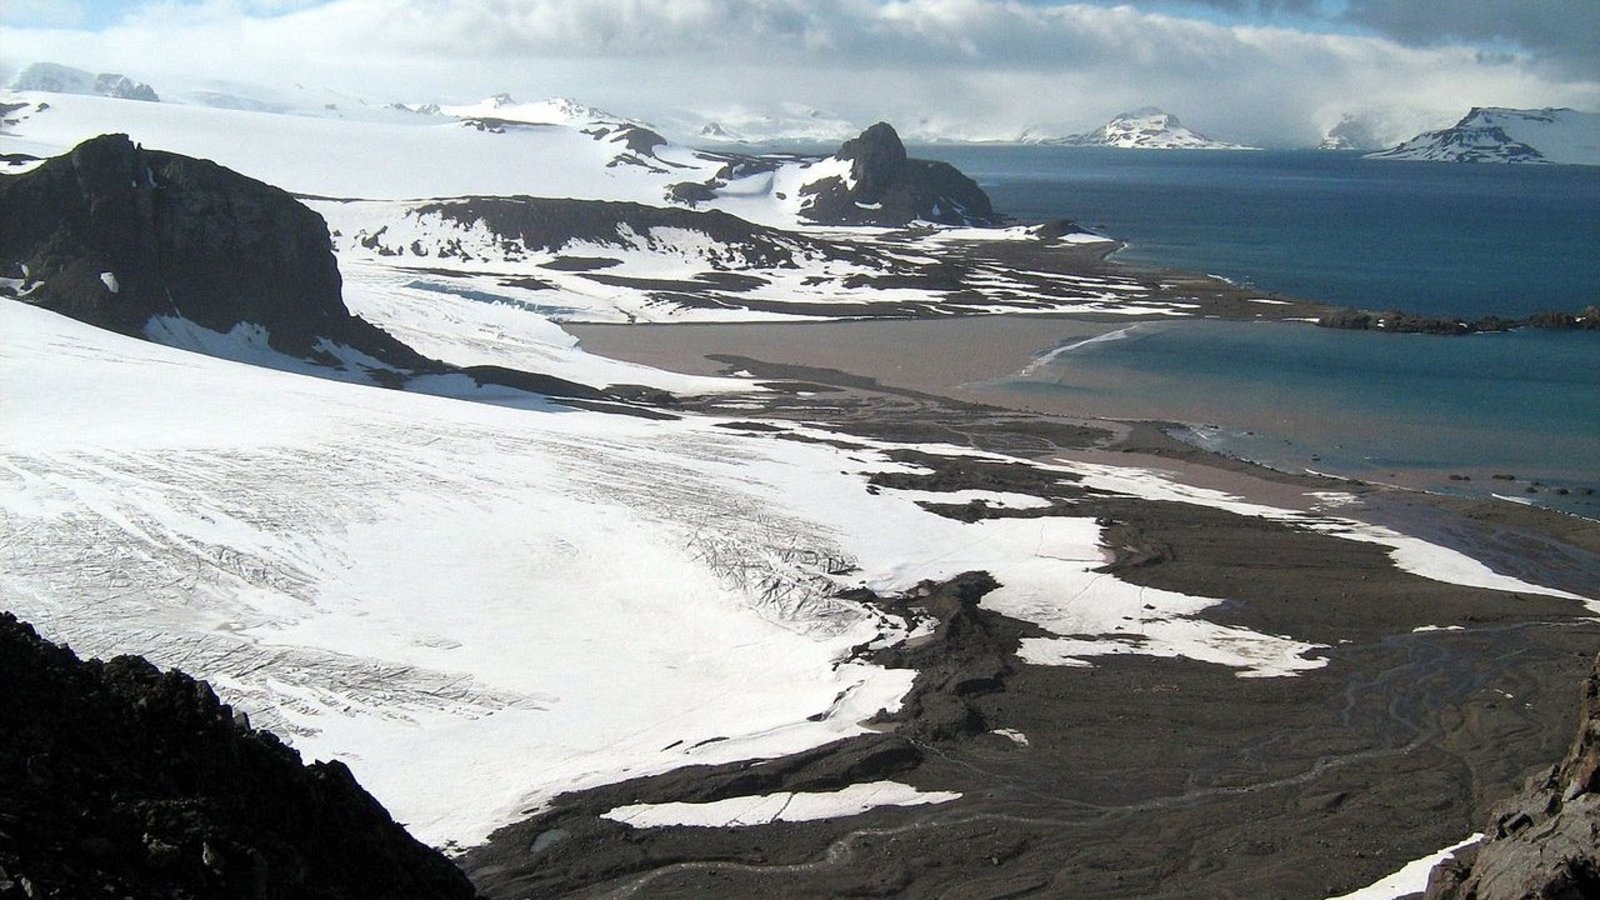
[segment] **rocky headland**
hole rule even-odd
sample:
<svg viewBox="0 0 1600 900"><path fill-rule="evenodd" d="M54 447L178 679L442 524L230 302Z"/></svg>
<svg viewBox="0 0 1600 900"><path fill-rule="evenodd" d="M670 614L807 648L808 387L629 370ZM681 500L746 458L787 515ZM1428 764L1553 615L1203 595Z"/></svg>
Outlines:
<svg viewBox="0 0 1600 900"><path fill-rule="evenodd" d="M879 121L857 137L844 142L834 158L851 161L849 180L835 176L817 180L801 190L813 200L804 212L805 217L817 223L851 225L904 225L916 220L951 225L995 225L1002 220L979 185L947 162L911 159L893 126Z"/></svg>

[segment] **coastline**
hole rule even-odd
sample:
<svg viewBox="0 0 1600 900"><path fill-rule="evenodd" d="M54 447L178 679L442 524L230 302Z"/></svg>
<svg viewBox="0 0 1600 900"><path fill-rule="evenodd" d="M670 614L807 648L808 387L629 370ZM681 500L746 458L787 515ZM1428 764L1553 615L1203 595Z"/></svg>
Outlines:
<svg viewBox="0 0 1600 900"><path fill-rule="evenodd" d="M1316 666L1287 677L1243 677L1231 667L1138 650L1160 630L1133 608L1120 625L1040 628L1029 616L982 599L990 586L971 572L898 598L857 591L855 601L926 616L939 624L924 639L878 653L875 663L920 671L902 711L881 717L885 731L780 759L695 767L560 796L461 859L490 896L626 894L643 890L653 896L1044 895L1171 897L1224 894L1324 898L1358 888L1481 829L1489 805L1558 752L1570 731L1570 694L1600 640L1592 593L1600 562L1600 529L1550 511L1495 502L1478 503L1332 478L1278 472L1188 446L1149 422L1121 422L986 405L965 379L985 379L1052 342L1109 333L1118 324L1031 318L754 326L570 327L590 351L693 373L738 373L766 391L682 399L682 409L714 414L755 439L890 444L909 470L870 482L883 490L934 492L924 508L962 522L1088 516L1103 530L1104 571L1139 589L1227 599L1193 615L1191 621L1313 643ZM885 778L921 791L959 793L955 803L874 810L839 820L634 827L612 819L618 809L664 808L772 792L810 793ZM1585 604L1530 588L1473 586L1460 558L1436 558L1448 577L1430 578L1373 544L1333 536L1307 524L1322 518L1416 534L1537 584L1590 596ZM1054 664L1029 654L1042 635L1099 651L1091 666ZM1049 506L940 502L938 492L1030 494ZM916 449L933 442L972 450L946 457ZM1059 599L1069 617L1077 598Z"/></svg>
<svg viewBox="0 0 1600 900"><path fill-rule="evenodd" d="M1333 481L1359 480L1373 487L1425 493L1439 502L1504 505L1573 517L1573 510L1496 497L1530 490L1535 482L1492 478L1502 469L1461 467L1442 469L1361 466L1342 471L1320 457L1330 448L1303 445L1292 448L1300 464L1260 462L1225 445L1208 447L1205 436L1226 437L1223 429L1208 425L1207 418L1172 419L1173 409L1155 405L1130 408L1125 400L1092 392L1020 391L1005 383L1023 371L1046 363L1052 354L1107 337L1150 320L1041 314L1037 315L783 323L633 325L563 324L589 352L675 371L703 375L725 374L736 369L712 356L742 356L770 363L831 369L874 380L880 385L942 396L961 401L1118 427L1140 422L1161 422L1172 432L1187 430L1195 440L1160 436L1163 458L1185 457L1213 468L1247 469L1289 477L1327 472ZM1578 519L1600 530L1600 519L1579 513ZM1446 480L1458 471L1468 475Z"/></svg>

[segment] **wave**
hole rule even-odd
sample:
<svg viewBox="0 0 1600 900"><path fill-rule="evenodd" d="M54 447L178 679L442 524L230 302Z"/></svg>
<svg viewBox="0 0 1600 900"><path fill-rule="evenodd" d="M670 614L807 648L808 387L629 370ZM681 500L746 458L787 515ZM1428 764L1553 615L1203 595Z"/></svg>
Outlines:
<svg viewBox="0 0 1600 900"><path fill-rule="evenodd" d="M1139 323L1116 330L1059 346L1037 357L1019 372L1016 377L1025 378L1034 376L1041 370L1049 366L1064 355L1093 344L1123 340L1131 337L1133 332L1142 327L1144 323Z"/></svg>

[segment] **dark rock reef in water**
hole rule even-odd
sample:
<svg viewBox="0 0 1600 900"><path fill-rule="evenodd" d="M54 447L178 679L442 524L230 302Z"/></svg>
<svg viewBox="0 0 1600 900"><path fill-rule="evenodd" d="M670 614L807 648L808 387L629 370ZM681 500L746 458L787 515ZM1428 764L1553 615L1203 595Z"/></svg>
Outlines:
<svg viewBox="0 0 1600 900"><path fill-rule="evenodd" d="M1335 308L1324 312L1315 323L1322 327L1348 330L1371 330L1392 333L1418 333L1442 335L1463 335L1508 331L1525 328L1590 331L1600 330L1600 307L1592 305L1577 313L1549 311L1518 318L1509 318L1491 315L1470 319L1450 317L1432 317L1396 311L1376 312L1346 308Z"/></svg>
<svg viewBox="0 0 1600 900"><path fill-rule="evenodd" d="M1578 731L1563 762L1530 779L1521 794L1494 807L1484 841L1438 866L1431 875L1426 900L1579 900L1600 897L1600 661L1597 657L1594 670L1585 681L1580 699Z"/></svg>
<svg viewBox="0 0 1600 900"><path fill-rule="evenodd" d="M26 279L21 292L27 301L117 332L140 336L152 316L177 316L223 334L243 322L265 327L272 348L303 358L315 358L321 339L353 347L387 363L413 369L431 368L428 361L385 333L348 312L341 295L342 284L325 222L286 192L207 161L139 147L125 135L103 135L27 173L0 180L0 264Z"/></svg>
<svg viewBox="0 0 1600 900"><path fill-rule="evenodd" d="M990 200L977 183L946 162L910 159L900 138L891 125L881 121L842 145L835 158L852 161L850 183L833 176L808 185L800 192L813 198L802 214L810 220L825 224L864 225L905 225L917 220L950 225L995 225L1003 219L993 210Z"/></svg>
<svg viewBox="0 0 1600 900"><path fill-rule="evenodd" d="M475 890L454 863L409 836L338 761L302 765L299 755L268 732L254 730L206 685L176 671L162 672L139 656L82 662L68 649L51 644L7 612L0 617L0 789L0 897L259 898L472 898Z"/></svg>

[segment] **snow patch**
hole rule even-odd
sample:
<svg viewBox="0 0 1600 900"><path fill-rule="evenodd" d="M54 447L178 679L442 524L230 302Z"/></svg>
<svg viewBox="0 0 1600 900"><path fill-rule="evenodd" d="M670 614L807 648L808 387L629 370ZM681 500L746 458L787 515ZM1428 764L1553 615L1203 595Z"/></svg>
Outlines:
<svg viewBox="0 0 1600 900"><path fill-rule="evenodd" d="M954 801L963 796L957 792L920 790L898 782L880 781L853 785L832 792L783 792L734 798L702 803L681 802L657 804L638 804L616 807L601 816L637 828L673 826L725 827L762 825L778 821L798 822L857 815L878 807L928 805Z"/></svg>
<svg viewBox="0 0 1600 900"><path fill-rule="evenodd" d="M1392 900L1414 894L1419 894L1427 888L1429 874L1434 867L1460 850L1482 839L1484 835L1480 833L1421 859L1409 863L1397 871L1364 888L1328 900Z"/></svg>

